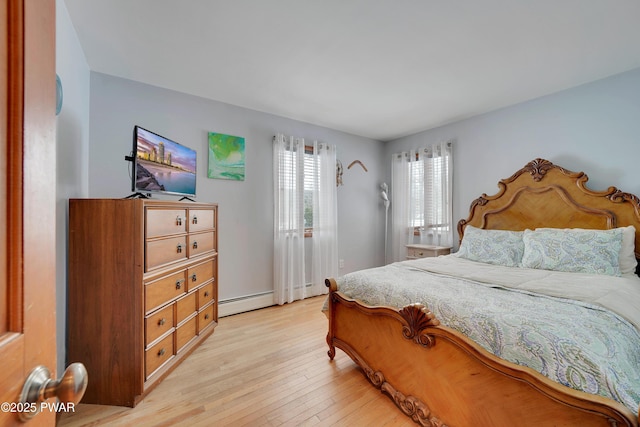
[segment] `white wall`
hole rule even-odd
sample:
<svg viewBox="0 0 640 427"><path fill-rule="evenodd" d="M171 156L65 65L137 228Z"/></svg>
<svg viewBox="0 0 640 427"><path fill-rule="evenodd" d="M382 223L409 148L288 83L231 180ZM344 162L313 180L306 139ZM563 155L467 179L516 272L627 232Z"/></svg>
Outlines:
<svg viewBox="0 0 640 427"><path fill-rule="evenodd" d="M222 313L225 302L241 297L273 292L273 209L272 136L279 132L305 138L308 142L315 139L337 145L338 156L344 166L343 186L338 189L339 253L344 262L342 273L382 264L384 255L383 247L384 235L383 211L379 202L378 187L382 174L382 143L372 140L272 115L103 74L91 72L91 93L89 175L89 197L121 198L130 194L130 164L123 159L132 149L132 131L135 124L195 149L198 153L197 170L197 201L219 203L219 295ZM207 135L211 131L245 137L246 173L245 182L207 179ZM357 158L369 168L366 173L358 166L347 171L347 165ZM173 200L178 197L164 196Z"/></svg>
<svg viewBox="0 0 640 427"><path fill-rule="evenodd" d="M573 171L585 171L590 178L587 184L592 190L604 190L613 185L628 193L640 194L640 174L638 164L640 157L640 68L618 75L427 131L387 143L384 150L385 176L391 177L390 162L392 153L420 147L424 144L454 138L454 221L468 217L470 203L484 193L491 195L498 192L497 182L510 176L533 159L540 157Z"/></svg>
<svg viewBox="0 0 640 427"><path fill-rule="evenodd" d="M56 189L56 290L58 371L63 370L65 365L66 313L67 219L68 198L84 197L88 196L88 153L89 131L89 68L73 27L65 5L63 1L56 1L56 72L61 79L63 86L63 107L57 118L57 166Z"/></svg>

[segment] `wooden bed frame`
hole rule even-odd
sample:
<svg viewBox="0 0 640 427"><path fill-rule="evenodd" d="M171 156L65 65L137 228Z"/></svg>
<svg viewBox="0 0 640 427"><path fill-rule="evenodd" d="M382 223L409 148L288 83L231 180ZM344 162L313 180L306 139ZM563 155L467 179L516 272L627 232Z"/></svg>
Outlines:
<svg viewBox="0 0 640 427"><path fill-rule="evenodd" d="M325 281L330 290L329 307L328 356L333 360L336 347L340 348L358 364L373 385L389 395L401 410L419 424L429 426L625 426L639 426L639 415L613 400L571 389L552 381L535 371L503 360L491 354L462 334L443 326L426 307L416 304L398 310L390 307L371 307L346 297L337 290L336 280L330 278ZM499 182L499 192L492 196L483 195L471 204L469 217L457 224L461 240L466 225L489 229L523 230L539 227L608 229L620 226L634 225L636 229L636 259L640 252L640 201L637 196L622 192L613 187L601 192L592 191L585 186L588 176L582 172L574 173L543 159L535 159L510 177Z"/></svg>

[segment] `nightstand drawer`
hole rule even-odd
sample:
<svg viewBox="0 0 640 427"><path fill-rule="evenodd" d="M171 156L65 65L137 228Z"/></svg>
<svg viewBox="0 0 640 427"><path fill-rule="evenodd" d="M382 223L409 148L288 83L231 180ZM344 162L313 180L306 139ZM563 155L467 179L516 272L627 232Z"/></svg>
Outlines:
<svg viewBox="0 0 640 427"><path fill-rule="evenodd" d="M419 245L407 245L407 258L410 259L430 257L436 257L442 255L446 255L450 254L451 248L446 246L424 245Z"/></svg>

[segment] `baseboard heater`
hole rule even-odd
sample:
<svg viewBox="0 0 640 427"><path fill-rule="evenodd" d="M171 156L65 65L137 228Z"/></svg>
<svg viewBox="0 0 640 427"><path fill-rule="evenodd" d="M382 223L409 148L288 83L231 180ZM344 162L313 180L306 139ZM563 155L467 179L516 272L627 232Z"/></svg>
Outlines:
<svg viewBox="0 0 640 427"><path fill-rule="evenodd" d="M225 300L220 300L218 304L219 317L222 317L249 311L267 307L275 305L273 301L273 291L268 291L260 293L233 298Z"/></svg>
<svg viewBox="0 0 640 427"><path fill-rule="evenodd" d="M275 305L273 301L273 291L265 291L265 292L238 297L218 301L218 309L219 317L223 317L253 310L269 307ZM303 285L295 288L298 289L304 287L308 288L312 286L312 283L307 283Z"/></svg>

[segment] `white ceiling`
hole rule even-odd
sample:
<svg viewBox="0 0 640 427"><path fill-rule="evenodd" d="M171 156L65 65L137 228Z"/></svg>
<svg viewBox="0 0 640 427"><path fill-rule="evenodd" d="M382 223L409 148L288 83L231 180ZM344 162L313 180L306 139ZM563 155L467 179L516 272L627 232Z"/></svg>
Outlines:
<svg viewBox="0 0 640 427"><path fill-rule="evenodd" d="M639 67L640 63L640 0L629 0L64 0L91 70L348 132L379 140L390 140Z"/></svg>

